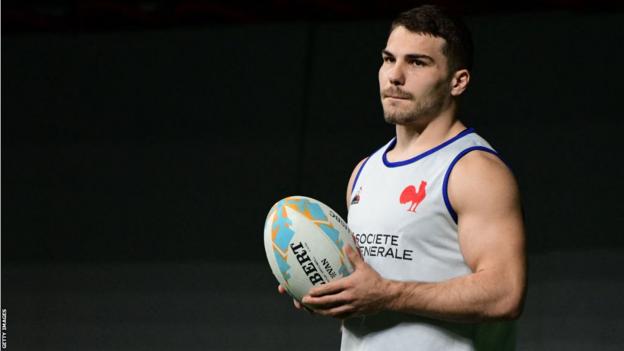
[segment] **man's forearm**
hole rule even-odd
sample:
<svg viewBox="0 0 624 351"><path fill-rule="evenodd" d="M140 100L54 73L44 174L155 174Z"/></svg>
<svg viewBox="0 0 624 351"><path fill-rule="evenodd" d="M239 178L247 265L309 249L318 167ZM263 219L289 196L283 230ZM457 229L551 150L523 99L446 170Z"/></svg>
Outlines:
<svg viewBox="0 0 624 351"><path fill-rule="evenodd" d="M464 322L469 323L485 321L516 319L520 314L523 290L522 281L518 279L500 279L501 274L496 272L481 271L472 274L437 283L406 282L387 280L384 287L387 293L386 309L399 312L410 313L432 318L457 322Z"/></svg>

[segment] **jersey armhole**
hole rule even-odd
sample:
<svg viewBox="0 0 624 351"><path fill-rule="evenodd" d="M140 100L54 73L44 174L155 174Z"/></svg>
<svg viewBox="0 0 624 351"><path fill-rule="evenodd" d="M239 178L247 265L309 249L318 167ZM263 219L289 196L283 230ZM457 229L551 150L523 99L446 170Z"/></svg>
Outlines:
<svg viewBox="0 0 624 351"><path fill-rule="evenodd" d="M492 149L482 146L474 146L463 150L453 159L448 167L444 176L443 182L442 191L444 202L449 213L456 225L458 222L458 218L457 214L453 208L448 195L448 181L452 170L458 161L467 154L473 151L482 151L490 153L497 156L502 161L506 164L502 159L498 153Z"/></svg>

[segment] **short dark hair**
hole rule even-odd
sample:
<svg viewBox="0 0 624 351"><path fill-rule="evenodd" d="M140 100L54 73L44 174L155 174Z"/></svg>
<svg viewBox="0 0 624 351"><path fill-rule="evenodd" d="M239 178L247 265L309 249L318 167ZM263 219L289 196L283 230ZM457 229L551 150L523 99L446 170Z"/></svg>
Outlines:
<svg viewBox="0 0 624 351"><path fill-rule="evenodd" d="M401 13L392 23L390 32L401 26L414 33L425 34L445 39L446 44L443 48L443 53L447 58L450 73L463 69L471 70L473 63L473 41L469 30L459 16L450 13L437 6L431 5L423 5Z"/></svg>

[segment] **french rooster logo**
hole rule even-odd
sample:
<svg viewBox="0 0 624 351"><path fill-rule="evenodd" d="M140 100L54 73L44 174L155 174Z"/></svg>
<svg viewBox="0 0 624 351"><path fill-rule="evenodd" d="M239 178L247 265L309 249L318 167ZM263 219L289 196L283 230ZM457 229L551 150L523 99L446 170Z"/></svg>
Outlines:
<svg viewBox="0 0 624 351"><path fill-rule="evenodd" d="M407 186L402 192L400 196L400 203L405 204L411 202L410 206L407 210L411 212L415 212L418 205L422 202L426 195L426 191L425 188L427 183L425 181L421 181L417 192L415 186L411 185Z"/></svg>

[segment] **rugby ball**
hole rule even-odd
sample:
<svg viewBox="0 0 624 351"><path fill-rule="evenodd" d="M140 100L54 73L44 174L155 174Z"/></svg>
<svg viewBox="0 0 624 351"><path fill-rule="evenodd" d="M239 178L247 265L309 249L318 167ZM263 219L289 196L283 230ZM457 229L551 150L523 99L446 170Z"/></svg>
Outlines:
<svg viewBox="0 0 624 351"><path fill-rule="evenodd" d="M314 199L302 196L291 196L278 201L270 210L265 221L264 234L264 244L267 257L272 271L278 281L292 297L299 301L307 294L310 288L317 286L348 275L354 271L343 250L348 245L357 250L352 234L344 220L334 211L323 203Z"/></svg>

